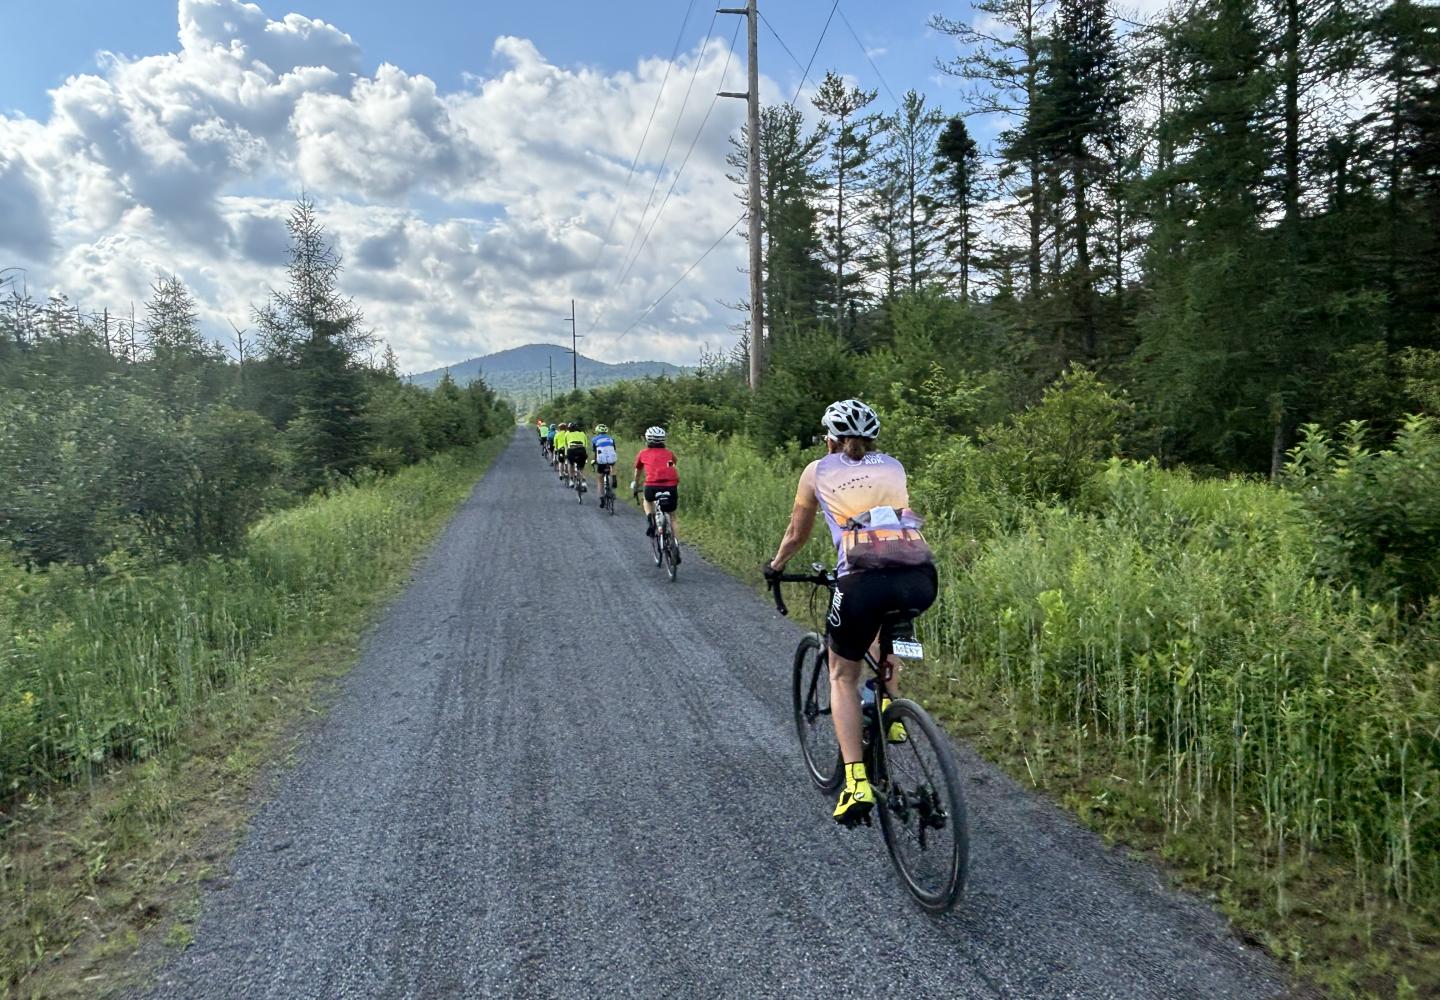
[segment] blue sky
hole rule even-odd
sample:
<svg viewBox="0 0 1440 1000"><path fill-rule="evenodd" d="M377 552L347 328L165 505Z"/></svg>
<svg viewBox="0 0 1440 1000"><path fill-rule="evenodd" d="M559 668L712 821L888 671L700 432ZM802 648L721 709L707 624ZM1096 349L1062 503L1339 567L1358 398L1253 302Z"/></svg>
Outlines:
<svg viewBox="0 0 1440 1000"><path fill-rule="evenodd" d="M343 284L409 371L565 334L569 298L578 298L588 353L609 360L657 358L685 363L734 343L745 284L739 235L715 244L740 213L724 159L744 113L741 102L712 100L715 89L744 89L744 46L728 47L739 18L722 16L703 47L714 6L695 1L674 62L670 59L688 0L361 3L322 0L48 0L5 4L0 51L0 267L21 266L32 294L63 292L86 308L140 306L157 273L178 273L196 292L205 329L218 338L249 322L251 308L282 280L285 217L295 193L309 191L347 264ZM932 11L970 17L967 2L841 0L840 8L895 94L913 86L950 111L959 95L934 67L954 50L925 26ZM767 0L760 9L798 60L810 58L832 0ZM837 14L815 59L811 81L833 68L880 92L879 110L893 103L844 20ZM767 27L761 30L762 95L773 102L793 95L801 72ZM652 313L646 311L713 243L717 247ZM634 176L625 168L643 148Z"/></svg>
<svg viewBox="0 0 1440 1000"><path fill-rule="evenodd" d="M666 57L671 51L686 5L685 0L627 0L610 4L584 0L533 0L521 3L486 0L409 0L402 4L349 0L293 0L259 4L272 18L292 10L337 25L361 46L367 73L384 61L430 76L445 90L460 87L464 74L482 72L491 64L490 45L499 34L528 38L555 63L626 69L642 55ZM23 2L3 3L5 32L0 37L0 106L38 117L48 109L47 91L75 73L94 71L96 54L105 50L138 57L174 49L177 11L171 0L50 0ZM934 62L947 45L924 27L933 11L955 16L969 9L969 4L931 0L842 0L840 9L869 49L880 72L897 95L909 87L936 93ZM831 6L829 0L762 0L761 11L801 62L809 58ZM856 76L865 86L881 86L853 38L837 15L815 60L818 71L830 66ZM798 80L799 70L762 24L760 39L762 66L779 80ZM695 3L684 44L693 45L704 35L712 8L728 4Z"/></svg>

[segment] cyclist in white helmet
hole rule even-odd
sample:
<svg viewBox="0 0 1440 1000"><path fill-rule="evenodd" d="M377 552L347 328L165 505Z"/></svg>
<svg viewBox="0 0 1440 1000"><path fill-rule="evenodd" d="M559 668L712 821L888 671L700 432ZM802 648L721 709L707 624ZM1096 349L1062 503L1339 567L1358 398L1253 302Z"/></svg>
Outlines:
<svg viewBox="0 0 1440 1000"><path fill-rule="evenodd" d="M827 621L833 721L845 764L846 782L833 815L837 822L850 827L867 817L876 798L865 771L861 739L862 725L858 685L867 648L878 657L878 632L885 613L895 610L925 611L937 596L937 577L934 564L850 566L848 547L858 536L857 525L888 524L915 517L909 506L906 473L900 461L874 448L881 425L877 414L865 403L852 399L832 403L823 414L827 455L807 466L800 479L790 522L773 560L766 567L767 576L777 575L810 537L817 513L823 514L836 547L838 584ZM893 659L880 711L899 695L895 677L898 660ZM902 723L895 722L886 735L891 742L903 742L907 737ZM873 554L863 561L874 563Z"/></svg>
<svg viewBox="0 0 1440 1000"><path fill-rule="evenodd" d="M665 429L653 425L645 431L646 448L637 455L630 489L636 493L638 482L643 479L644 495L643 505L647 516L647 538L655 533L654 511L657 506L671 516L670 523L678 543L678 524L674 515L678 504L678 487L679 479L675 455L666 447L667 435ZM680 561L677 545L676 562Z"/></svg>

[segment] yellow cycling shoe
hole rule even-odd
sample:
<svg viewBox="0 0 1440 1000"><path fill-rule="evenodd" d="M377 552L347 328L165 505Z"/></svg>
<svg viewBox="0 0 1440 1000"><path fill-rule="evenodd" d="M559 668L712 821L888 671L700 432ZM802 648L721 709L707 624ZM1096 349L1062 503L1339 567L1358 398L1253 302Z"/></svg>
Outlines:
<svg viewBox="0 0 1440 1000"><path fill-rule="evenodd" d="M861 823L869 824L871 812L875 803L875 797L873 789L867 778L864 763L846 764L846 786L842 791L833 814L834 821L848 828L852 828Z"/></svg>
<svg viewBox="0 0 1440 1000"><path fill-rule="evenodd" d="M887 742L891 744L900 744L908 741L908 734L903 722L897 720L890 724L887 731ZM888 698L883 698L881 707L882 717L889 711L892 701Z"/></svg>

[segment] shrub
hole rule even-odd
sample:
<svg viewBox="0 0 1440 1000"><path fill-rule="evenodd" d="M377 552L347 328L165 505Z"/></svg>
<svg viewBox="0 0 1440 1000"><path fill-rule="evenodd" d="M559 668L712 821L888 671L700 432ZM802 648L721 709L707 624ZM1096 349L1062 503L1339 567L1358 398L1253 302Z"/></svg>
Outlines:
<svg viewBox="0 0 1440 1000"><path fill-rule="evenodd" d="M1368 425L1357 421L1346 425L1338 442L1316 424L1303 427L1301 443L1291 451L1285 479L1313 517L1317 526L1318 561L1323 573L1340 584L1353 583L1372 598L1397 599L1415 608L1440 590L1440 426L1433 417L1415 416L1406 419L1389 448L1376 451L1367 446Z"/></svg>

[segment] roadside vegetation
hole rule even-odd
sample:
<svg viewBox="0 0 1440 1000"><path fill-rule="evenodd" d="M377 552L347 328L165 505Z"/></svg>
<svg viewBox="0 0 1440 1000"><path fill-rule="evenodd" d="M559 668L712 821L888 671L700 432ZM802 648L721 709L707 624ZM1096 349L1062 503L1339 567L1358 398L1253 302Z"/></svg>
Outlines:
<svg viewBox="0 0 1440 1000"><path fill-rule="evenodd" d="M995 424L950 437L884 390L859 380L851 388L881 405L883 445L904 460L940 560L942 598L920 624L933 659L906 680L957 735L1061 799L1109 838L1160 855L1186 884L1216 900L1244 934L1337 995L1422 996L1440 986L1432 959L1440 942L1440 600L1430 582L1439 564L1440 423L1417 416L1385 447L1337 443L1317 427L1293 450L1280 485L1245 476L1207 476L1112 454L1130 406L1087 371L1076 370L1052 386L1037 404ZM684 537L738 575L756 579L787 521L798 473L819 447L761 448L745 433L720 434L684 421L667 425L682 468ZM720 373L696 379L631 387L626 403L645 415L620 424L627 435L665 420L669 397L693 389L699 407ZM614 389L563 402L563 413L614 423ZM939 381L933 370L927 391L974 405L975 385ZM834 562L822 531L797 561Z"/></svg>
<svg viewBox="0 0 1440 1000"><path fill-rule="evenodd" d="M882 446L907 463L914 499L940 552L944 594L922 624L937 659L911 679L958 733L1119 841L1156 852L1273 953L1338 996L1440 995L1440 623L1440 253L1440 8L1407 0L1180 0L1147 20L1121 18L1106 0L986 0L929 24L956 44L939 67L957 79L946 111L914 91L891 99L829 73L814 94L812 118L785 104L764 109L760 122L765 334L689 375L558 398L543 414L638 434L648 423L670 426L683 473L681 527L715 559L748 576L774 551L827 402L858 395L882 412ZM752 394L743 382L752 346L763 354L764 377ZM977 120L1001 126L988 148L970 131ZM739 144L732 162L742 202L746 167Z"/></svg>
<svg viewBox="0 0 1440 1000"><path fill-rule="evenodd" d="M238 334L233 358L201 336L195 302L178 278L159 276L142 320L119 322L109 313L83 314L58 297L38 306L12 283L0 309L0 716L0 995L91 995L112 989L146 929L167 925L184 938L183 912L207 866L223 858L230 833L243 819L260 765L275 761L282 737L311 704L315 684L344 671L359 630L510 436L514 413L479 381L462 388L447 379L430 392L402 383L388 349L378 361L359 310L338 291L340 264L309 201L300 201L291 216L290 283L255 312L256 343Z"/></svg>

